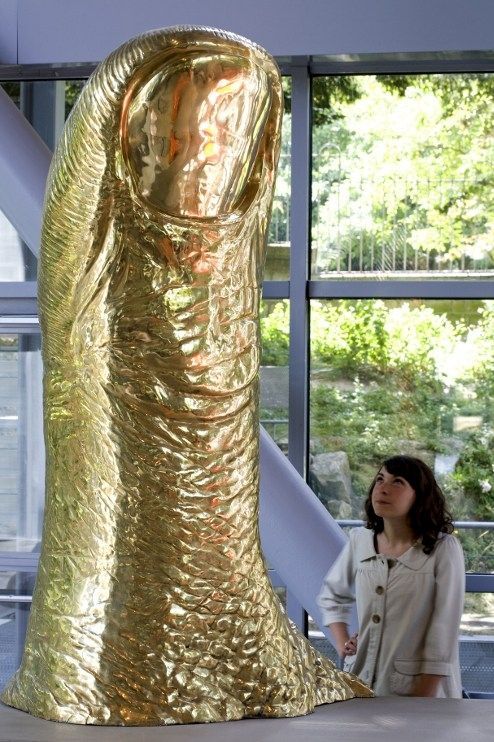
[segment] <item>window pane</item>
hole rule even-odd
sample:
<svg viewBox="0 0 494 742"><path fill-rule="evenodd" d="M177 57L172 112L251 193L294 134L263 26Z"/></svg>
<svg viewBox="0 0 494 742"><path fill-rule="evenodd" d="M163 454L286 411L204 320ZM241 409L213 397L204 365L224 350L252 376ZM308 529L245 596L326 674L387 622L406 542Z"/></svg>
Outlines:
<svg viewBox="0 0 494 742"><path fill-rule="evenodd" d="M286 587L273 587L274 591L283 607L286 611L286 594L287 592Z"/></svg>
<svg viewBox="0 0 494 742"><path fill-rule="evenodd" d="M271 219L268 234L268 244L264 274L264 280L285 280L289 279L290 263L290 230L291 166L291 77L283 77L283 87L285 106L282 128L282 142Z"/></svg>
<svg viewBox="0 0 494 742"><path fill-rule="evenodd" d="M342 519L362 518L362 504L377 467L384 458L397 453L415 455L425 460L434 470L456 520L494 521L494 301L453 301L342 300L311 302L310 465L310 485L334 517ZM494 573L494 531L471 531L461 535L469 569Z"/></svg>
<svg viewBox="0 0 494 742"><path fill-rule="evenodd" d="M87 80L69 80L65 82L65 119L67 119L83 88Z"/></svg>
<svg viewBox="0 0 494 742"><path fill-rule="evenodd" d="M52 147L53 143L60 131L64 118L68 115L84 84L83 80L73 80L65 83L38 81L21 83L7 82L0 83L1 86L32 123L44 140ZM18 233L2 212L0 203L0 282L21 281L36 281L37 269L37 259L22 241ZM8 187L8 184L0 183L0 189ZM58 84L62 85L61 91L55 90Z"/></svg>
<svg viewBox="0 0 494 742"><path fill-rule="evenodd" d="M338 273L355 278L384 276L398 278L454 276L484 278L494 274L494 180L492 166L494 143L491 124L494 113L494 73L432 75L375 75L316 77L313 86L313 165L312 274L314 278L331 278Z"/></svg>
<svg viewBox="0 0 494 742"><path fill-rule="evenodd" d="M29 550L38 550L41 532L44 491L44 452L42 422L42 412L40 336L36 334L0 335L0 536L2 551Z"/></svg>
<svg viewBox="0 0 494 742"><path fill-rule="evenodd" d="M30 280L36 280L37 260L32 252L22 241L19 235L1 210L0 211L0 282L6 282Z"/></svg>
<svg viewBox="0 0 494 742"><path fill-rule="evenodd" d="M261 304L261 318L262 352L260 375L261 384L260 393L260 422L283 451L287 454L288 448L288 367L289 345L289 300L264 300Z"/></svg>
<svg viewBox="0 0 494 742"><path fill-rule="evenodd" d="M30 280L36 280L37 268L37 259L22 241L16 230L2 211L0 202L0 282L6 282ZM17 106L21 108L21 84L17 82L2 82L0 86ZM9 186L5 183L0 183L0 190Z"/></svg>
<svg viewBox="0 0 494 742"><path fill-rule="evenodd" d="M460 662L463 685L467 691L475 693L494 693L494 595L490 593L468 593L465 598L465 606L460 628Z"/></svg>
<svg viewBox="0 0 494 742"><path fill-rule="evenodd" d="M490 528L481 527L479 528L458 528L456 534L459 538L463 548L465 557L465 568L467 572L490 573L494 573L494 529ZM475 516L472 520L478 520ZM489 522L493 519L489 517ZM494 623L493 625L493 634L494 632Z"/></svg>
<svg viewBox="0 0 494 742"><path fill-rule="evenodd" d="M341 661L332 643L321 630L312 617L308 615L308 639L314 648L328 658L340 668Z"/></svg>
<svg viewBox="0 0 494 742"><path fill-rule="evenodd" d="M35 577L33 572L13 572L1 571L0 576L0 687L1 689L18 667L21 661L27 625L31 603L25 599L32 595ZM2 596L19 596L20 600L15 602L7 602Z"/></svg>
<svg viewBox="0 0 494 742"><path fill-rule="evenodd" d="M494 593L467 593L465 599L465 605L460 628L463 635L483 637L494 640Z"/></svg>

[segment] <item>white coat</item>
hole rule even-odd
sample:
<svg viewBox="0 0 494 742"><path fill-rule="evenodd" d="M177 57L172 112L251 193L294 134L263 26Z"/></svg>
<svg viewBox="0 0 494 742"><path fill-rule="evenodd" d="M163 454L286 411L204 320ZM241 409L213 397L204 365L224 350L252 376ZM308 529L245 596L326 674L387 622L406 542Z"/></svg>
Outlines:
<svg viewBox="0 0 494 742"><path fill-rule="evenodd" d="M348 623L352 605L356 600L359 625L358 647L356 655L346 658L344 669L354 673L373 688L376 695L410 695L416 674L443 675L436 697L461 697L461 682L459 666L458 635L463 606L465 577L463 554L460 544L454 536L442 535L430 555L424 554L420 540L400 557L388 560L385 556L375 553L373 530L358 528L350 531L350 539L326 576L318 600L325 627L334 621Z"/></svg>

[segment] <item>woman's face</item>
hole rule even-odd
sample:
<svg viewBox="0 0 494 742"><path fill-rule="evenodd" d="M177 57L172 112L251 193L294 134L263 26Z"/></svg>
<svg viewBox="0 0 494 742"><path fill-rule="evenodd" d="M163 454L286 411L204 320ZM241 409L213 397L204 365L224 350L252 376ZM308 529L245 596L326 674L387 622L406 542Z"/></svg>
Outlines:
<svg viewBox="0 0 494 742"><path fill-rule="evenodd" d="M404 478L398 475L390 474L383 466L378 473L376 479L371 496L372 504L375 514L383 519L400 518L406 518L416 498L415 490L411 486Z"/></svg>

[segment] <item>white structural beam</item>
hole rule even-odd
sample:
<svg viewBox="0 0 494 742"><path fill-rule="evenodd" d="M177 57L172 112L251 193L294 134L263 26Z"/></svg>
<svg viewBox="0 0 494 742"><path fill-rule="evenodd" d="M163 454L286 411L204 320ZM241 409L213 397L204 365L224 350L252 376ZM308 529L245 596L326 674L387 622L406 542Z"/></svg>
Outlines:
<svg viewBox="0 0 494 742"><path fill-rule="evenodd" d="M10 222L30 249L37 255L39 251L39 246L45 185L52 154L43 141L2 88L0 90L0 208Z"/></svg>
<svg viewBox="0 0 494 742"><path fill-rule="evenodd" d="M322 628L320 614L316 599L327 571L347 541L346 535L264 429L261 428L260 441L261 489L260 498L260 523L261 541L265 557L297 600Z"/></svg>
<svg viewBox="0 0 494 742"><path fill-rule="evenodd" d="M247 3L224 0L181 0L180 4L159 0L68 0L3 0L0 4L0 29L3 23L3 9L12 26L12 3L18 6L18 58L13 59L17 38L11 38L9 45L0 45L0 64L37 64L99 61L126 39L152 28L181 24L208 25L239 33L255 40L276 56L449 51L491 50L494 21L494 3L490 0L331 0L251 0Z"/></svg>

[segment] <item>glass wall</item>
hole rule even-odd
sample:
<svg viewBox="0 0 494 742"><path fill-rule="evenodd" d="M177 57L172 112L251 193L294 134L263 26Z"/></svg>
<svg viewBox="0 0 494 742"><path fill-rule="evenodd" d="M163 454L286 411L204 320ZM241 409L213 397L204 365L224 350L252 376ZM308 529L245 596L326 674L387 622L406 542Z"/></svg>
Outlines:
<svg viewBox="0 0 494 742"><path fill-rule="evenodd" d="M42 421L42 372L39 334L25 334L7 335L0 335L0 552L29 552L38 550L41 536L44 496L44 451Z"/></svg>
<svg viewBox="0 0 494 742"><path fill-rule="evenodd" d="M494 268L494 180L492 174L494 143L491 130L494 77L491 73L474 74L370 75L315 78L313 85L313 162L312 277L322 279L338 273L356 277L360 275L433 278L441 274L477 275L486 279Z"/></svg>
<svg viewBox="0 0 494 742"><path fill-rule="evenodd" d="M487 670L493 659L494 523L494 214L492 210L494 138L492 132L494 74L466 72L451 74L370 74L318 76L312 80L312 176L309 302L310 392L308 432L308 482L330 513L341 521L360 523L364 498L378 465L385 457L398 453L420 456L432 467L444 491L465 551L467 572L484 576L481 589L471 581L462 621L461 664L466 688L494 692ZM311 623L312 640L325 651L327 640Z"/></svg>
<svg viewBox="0 0 494 742"><path fill-rule="evenodd" d="M0 282L17 282L36 279L37 260L29 249L25 246L17 232L1 210L0 211Z"/></svg>
<svg viewBox="0 0 494 742"><path fill-rule="evenodd" d="M288 405L289 373L289 300L263 300L261 307L261 326L262 350L260 376L260 421L267 431L284 452L288 454Z"/></svg>
<svg viewBox="0 0 494 742"><path fill-rule="evenodd" d="M454 74L443 74L439 57L425 74L412 74L413 63L401 74L377 74L378 59L371 70L361 68L336 75L337 62L284 66L285 111L281 157L269 233L262 308L261 421L331 513L342 521L359 521L363 496L379 461L397 451L419 455L431 464L445 489L465 550L469 572L488 576L467 600L461 631L472 652L492 638L494 543L494 401L494 181L492 128L494 73L475 73L475 64ZM20 600L0 600L0 630L10 637L9 662L17 662L30 590L11 560L35 559L40 537L43 500L43 463L39 337L35 331L16 332L17 313L0 318L13 326L0 338L0 566L4 590ZM12 286L35 278L37 262L0 211L0 301L12 297ZM51 120L34 91L9 82L9 93L35 122L36 106L45 111L38 126ZM64 112L67 116L82 87L83 80L64 84ZM326 639L312 625L311 638L330 654ZM60 85L51 105L60 109ZM58 118L52 117L52 136L56 135ZM292 617L304 626L295 607ZM288 613L296 603L286 600ZM281 596L285 591L273 577Z"/></svg>
<svg viewBox="0 0 494 742"><path fill-rule="evenodd" d="M35 578L35 572L19 571L13 570L9 571L0 571L0 690L18 667L21 661Z"/></svg>
<svg viewBox="0 0 494 742"><path fill-rule="evenodd" d="M291 78L284 76L283 80L284 112L282 127L282 140L275 191L272 210L271 221L268 233L268 243L264 276L264 280L288 280L290 271L290 249L291 245L290 232L291 169Z"/></svg>
<svg viewBox="0 0 494 742"><path fill-rule="evenodd" d="M487 521L494 518L494 301L416 300L374 300L327 300L311 302L311 351L310 484L333 516L344 519L361 518L362 503L376 470L383 459L396 453L419 456L433 468L456 520ZM467 531L460 533L465 541L467 564L471 571L494 572L494 531L472 535Z"/></svg>
<svg viewBox="0 0 494 742"><path fill-rule="evenodd" d="M22 82L14 81L0 82L0 85L33 126L49 148L53 149L62 129L65 117L65 91L66 85L64 81L35 80ZM0 283L7 282L35 281L37 274L37 260L32 251L23 242L13 226L2 211L0 203ZM71 82L67 87L74 87ZM70 101L70 94L66 100Z"/></svg>
<svg viewBox="0 0 494 742"><path fill-rule="evenodd" d="M0 206L0 282L18 282L28 280L35 280L37 269L37 260L29 249L25 246L16 230L6 217ZM19 108L21 105L21 84L17 82L5 82L0 85Z"/></svg>

